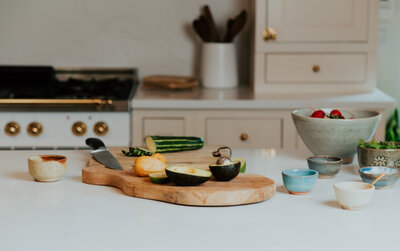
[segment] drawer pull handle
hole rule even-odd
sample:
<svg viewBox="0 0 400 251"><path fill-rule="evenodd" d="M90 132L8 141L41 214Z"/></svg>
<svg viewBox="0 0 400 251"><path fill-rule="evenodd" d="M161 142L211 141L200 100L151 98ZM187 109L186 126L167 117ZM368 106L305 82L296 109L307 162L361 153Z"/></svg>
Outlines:
<svg viewBox="0 0 400 251"><path fill-rule="evenodd" d="M312 68L313 72L318 73L320 70L320 66L318 65L314 65Z"/></svg>
<svg viewBox="0 0 400 251"><path fill-rule="evenodd" d="M276 40L277 32L274 28L266 28L268 29L264 29L262 33L263 38L265 41L272 40Z"/></svg>
<svg viewBox="0 0 400 251"><path fill-rule="evenodd" d="M243 141L246 141L248 138L248 134L247 133L243 133L240 135L240 139Z"/></svg>

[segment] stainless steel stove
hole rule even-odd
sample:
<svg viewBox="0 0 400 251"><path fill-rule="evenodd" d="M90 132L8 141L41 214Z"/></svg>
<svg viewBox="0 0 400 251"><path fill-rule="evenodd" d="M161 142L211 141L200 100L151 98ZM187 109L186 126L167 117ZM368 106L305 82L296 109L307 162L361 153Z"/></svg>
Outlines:
<svg viewBox="0 0 400 251"><path fill-rule="evenodd" d="M116 146L131 145L131 123L130 102L138 86L138 77L136 68L54 68L50 66L0 66L0 128L4 128L3 133L0 133L0 149L73 149L86 148L85 137L99 137L109 146Z"/></svg>

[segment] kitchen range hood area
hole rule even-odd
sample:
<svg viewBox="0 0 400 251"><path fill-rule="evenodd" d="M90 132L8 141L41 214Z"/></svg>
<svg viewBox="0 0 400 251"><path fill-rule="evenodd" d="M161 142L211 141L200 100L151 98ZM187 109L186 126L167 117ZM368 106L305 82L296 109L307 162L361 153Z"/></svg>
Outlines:
<svg viewBox="0 0 400 251"><path fill-rule="evenodd" d="M0 2L0 195L4 202L0 208L0 250L373 250L400 250L397 238L399 220L395 216L400 205L400 125L396 106L400 97L398 64L400 57L399 34L394 28L400 25L400 2L395 0L191 0L132 0L36 1L21 0Z"/></svg>

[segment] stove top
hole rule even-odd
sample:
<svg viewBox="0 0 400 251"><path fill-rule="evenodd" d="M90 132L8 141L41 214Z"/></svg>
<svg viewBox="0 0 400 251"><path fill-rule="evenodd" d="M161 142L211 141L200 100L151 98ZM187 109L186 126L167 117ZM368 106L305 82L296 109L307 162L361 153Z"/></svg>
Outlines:
<svg viewBox="0 0 400 251"><path fill-rule="evenodd" d="M136 68L54 68L50 66L0 66L0 105L25 106L31 104L35 106L55 106L59 109L63 107L69 107L69 109L78 105L81 110L83 105L90 106L92 103L97 105L95 109L99 108L98 104L107 105L106 110L115 109L120 110L125 104L129 110L129 102L132 98L137 88L139 82ZM94 99L94 103L89 101Z"/></svg>

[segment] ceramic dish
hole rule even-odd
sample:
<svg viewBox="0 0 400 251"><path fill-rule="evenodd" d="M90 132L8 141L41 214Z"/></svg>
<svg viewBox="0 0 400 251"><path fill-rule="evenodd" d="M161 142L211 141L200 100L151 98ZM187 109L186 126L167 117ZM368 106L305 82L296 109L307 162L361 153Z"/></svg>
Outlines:
<svg viewBox="0 0 400 251"><path fill-rule="evenodd" d="M318 178L318 172L314 170L304 169L289 169L282 171L282 175L283 181L285 187L289 192L290 194L299 195L308 194L314 187Z"/></svg>
<svg viewBox="0 0 400 251"><path fill-rule="evenodd" d="M382 116L380 113L373 111L352 110L340 109L345 119L328 119L314 118L310 117L313 111L310 109L300 109L292 112L292 118L295 124L298 133L305 144L312 153L317 156L323 155L326 156L337 156L342 158L344 164L351 163L357 150L359 139L366 141L370 140L373 135L374 134ZM331 109L323 109L328 114Z"/></svg>
<svg viewBox="0 0 400 251"><path fill-rule="evenodd" d="M359 172L360 176L364 182L368 183L372 183L381 173L385 171L385 175L379 180L374 184L377 189L388 188L392 187L396 182L398 179L400 175L400 170L396 168L392 168L380 166L371 166L369 167L365 167L360 169Z"/></svg>
<svg viewBox="0 0 400 251"><path fill-rule="evenodd" d="M347 210L360 209L368 205L371 200L373 194L376 188L373 186L367 190L369 183L361 182L355 182L349 181L347 182L343 182L337 183L333 186L337 201L342 207L342 208Z"/></svg>
<svg viewBox="0 0 400 251"><path fill-rule="evenodd" d="M59 155L40 155L36 156L28 157L28 167L30 175L37 181L44 182L49 182L58 181L62 177L65 172L66 168L66 157Z"/></svg>
<svg viewBox="0 0 400 251"><path fill-rule="evenodd" d="M358 161L360 168L361 168L369 166L384 166L391 167L400 168L400 149L376 149L357 146L357 151Z"/></svg>
<svg viewBox="0 0 400 251"><path fill-rule="evenodd" d="M324 178L329 179L334 177L340 170L342 166L343 162L343 161L340 157L324 156L312 156L314 157L309 157L307 160L309 168L313 170L318 171L319 175L319 178Z"/></svg>

